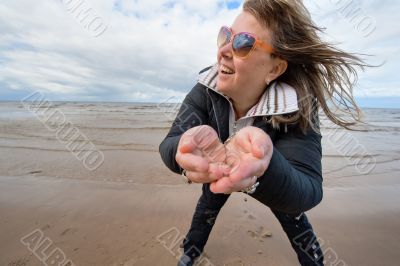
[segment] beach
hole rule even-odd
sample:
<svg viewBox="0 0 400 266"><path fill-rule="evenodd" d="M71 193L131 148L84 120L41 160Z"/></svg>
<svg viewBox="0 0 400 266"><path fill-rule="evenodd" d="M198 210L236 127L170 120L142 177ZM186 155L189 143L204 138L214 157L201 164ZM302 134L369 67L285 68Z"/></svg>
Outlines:
<svg viewBox="0 0 400 266"><path fill-rule="evenodd" d="M0 265L18 266L27 265L50 265L51 257L61 253L71 265L167 265L175 265L182 251L179 247L180 241L189 228L194 209L201 192L201 184L184 184L182 177L169 171L163 163L158 152L158 146L166 135L176 114L177 105L117 103L90 103L54 102L45 109L35 108L23 102L0 102ZM322 245L327 265L398 265L400 260L400 118L400 109L365 109L365 119L368 124L357 126L358 131L348 131L334 127L322 118L324 197L322 202L307 214ZM205 250L204 265L298 265L296 256L282 229L270 210L246 194L234 192L221 211ZM77 138L68 138L68 134L60 129L66 123ZM43 243L32 236L39 236L40 240L49 240L39 249L32 249L32 243Z"/></svg>

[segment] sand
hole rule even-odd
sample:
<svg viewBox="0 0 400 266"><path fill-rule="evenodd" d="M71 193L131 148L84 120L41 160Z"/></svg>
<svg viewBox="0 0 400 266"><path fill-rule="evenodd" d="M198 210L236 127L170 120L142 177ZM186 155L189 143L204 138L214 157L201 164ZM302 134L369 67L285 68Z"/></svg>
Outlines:
<svg viewBox="0 0 400 266"><path fill-rule="evenodd" d="M189 227L194 208L201 191L201 185L183 185L181 177L170 172L163 164L158 153L158 145L167 132L174 114L173 109L147 104L113 104L53 103L50 110L62 112L70 123L84 136L104 155L104 162L94 171L89 170L59 140L55 131L51 131L37 117L37 113L30 113L19 103L0 103L0 265L50 265L51 253L58 250L75 265L175 265L180 254L179 239L185 235ZM399 152L400 110L366 110L367 118L371 125L360 127L361 132L349 132L331 128L327 123L323 130L324 199L320 205L307 213L327 255L327 266L340 262L344 265L398 265L400 258L400 179ZM243 193L234 193L221 211L205 250L204 265L297 265L297 259L284 233L269 209ZM35 232L40 235L39 242L48 239L51 244L46 250L44 245L35 250L31 248ZM363 153L371 155L365 164L360 163Z"/></svg>

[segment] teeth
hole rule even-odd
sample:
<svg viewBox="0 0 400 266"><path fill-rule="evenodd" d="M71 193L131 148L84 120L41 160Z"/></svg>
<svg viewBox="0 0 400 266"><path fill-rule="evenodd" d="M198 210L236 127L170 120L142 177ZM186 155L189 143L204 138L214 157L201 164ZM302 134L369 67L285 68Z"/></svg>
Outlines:
<svg viewBox="0 0 400 266"><path fill-rule="evenodd" d="M228 74L234 74L235 72L229 68L223 65L221 65L220 68L221 71Z"/></svg>

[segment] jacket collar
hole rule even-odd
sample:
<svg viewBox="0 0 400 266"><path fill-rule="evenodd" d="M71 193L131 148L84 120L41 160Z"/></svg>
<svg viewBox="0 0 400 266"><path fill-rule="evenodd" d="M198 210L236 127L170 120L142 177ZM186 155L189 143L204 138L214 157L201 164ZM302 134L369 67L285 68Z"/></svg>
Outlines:
<svg viewBox="0 0 400 266"><path fill-rule="evenodd" d="M261 97L258 103L251 108L248 112L245 117L267 116L287 114L295 112L299 110L297 98L297 94L294 88L287 84L282 82L273 82L265 91ZM218 91L216 85L218 73L218 64L216 64L208 69L200 73L198 80L199 83L214 91L225 98L230 101L228 97L222 93Z"/></svg>

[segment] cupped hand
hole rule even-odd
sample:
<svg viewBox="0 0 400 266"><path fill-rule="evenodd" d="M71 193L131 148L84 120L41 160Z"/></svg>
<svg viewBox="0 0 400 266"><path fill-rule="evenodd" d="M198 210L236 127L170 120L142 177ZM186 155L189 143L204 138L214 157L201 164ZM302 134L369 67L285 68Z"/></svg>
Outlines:
<svg viewBox="0 0 400 266"><path fill-rule="evenodd" d="M231 169L228 176L223 176L211 183L210 190L214 193L223 193L228 194L233 192L240 191L256 183L257 179L253 176L259 177L264 174L269 165L273 151L273 145L269 136L262 130L256 127L249 126L242 129L226 144L226 162L230 167Z"/></svg>
<svg viewBox="0 0 400 266"><path fill-rule="evenodd" d="M176 161L182 168L186 170L186 175L193 183L211 183L218 180L224 176L227 176L231 170L229 166L225 164L226 158L225 146L219 140L218 135L212 127L205 125L199 126L190 129L183 134L179 142L176 157Z"/></svg>

